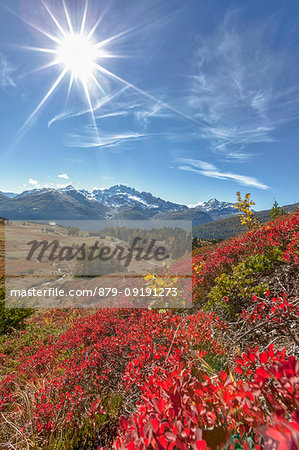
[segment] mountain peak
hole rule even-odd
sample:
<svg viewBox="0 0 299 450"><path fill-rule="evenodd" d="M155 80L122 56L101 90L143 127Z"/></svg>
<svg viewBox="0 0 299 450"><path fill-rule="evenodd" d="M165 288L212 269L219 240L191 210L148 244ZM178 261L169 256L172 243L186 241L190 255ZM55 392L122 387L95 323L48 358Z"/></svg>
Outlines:
<svg viewBox="0 0 299 450"><path fill-rule="evenodd" d="M150 211L162 211L186 209L186 206L163 200L161 198L155 197L150 192L140 192L133 188L122 184L118 184L105 189L96 189L91 192L85 191L78 191L90 199L95 200L115 210L126 208L135 208Z"/></svg>
<svg viewBox="0 0 299 450"><path fill-rule="evenodd" d="M206 202L204 202L206 206L207 205L213 205L218 206L221 202L215 198L213 198L211 199Z"/></svg>

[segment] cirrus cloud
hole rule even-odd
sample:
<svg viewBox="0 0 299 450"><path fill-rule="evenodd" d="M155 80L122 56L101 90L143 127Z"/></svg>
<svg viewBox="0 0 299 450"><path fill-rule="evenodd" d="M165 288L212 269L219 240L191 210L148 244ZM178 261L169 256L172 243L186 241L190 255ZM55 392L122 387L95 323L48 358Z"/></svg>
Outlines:
<svg viewBox="0 0 299 450"><path fill-rule="evenodd" d="M242 20L242 9L228 12L212 33L200 37L194 56L194 72L190 78L190 88L188 98L189 106L195 117L203 121L203 125L197 133L198 137L207 141L210 149L214 154L231 161L242 161L252 157L252 145L260 143L269 143L277 140L276 132L281 126L299 118L299 96L298 49L288 45L287 36L280 46L275 45L280 25L273 16L262 22L246 23Z"/></svg>
<svg viewBox="0 0 299 450"><path fill-rule="evenodd" d="M15 80L14 82L13 76L14 70L12 66L9 63L6 57L3 53L0 53L0 88L4 89L5 88L11 86L16 87Z"/></svg>
<svg viewBox="0 0 299 450"><path fill-rule="evenodd" d="M255 178L250 176L242 175L229 172L222 172L216 167L212 164L201 160L197 160L186 158L179 158L175 161L178 163L178 169L192 172L209 177L224 180L229 180L234 181L242 185L255 187L261 189L269 189L269 187L259 181Z"/></svg>

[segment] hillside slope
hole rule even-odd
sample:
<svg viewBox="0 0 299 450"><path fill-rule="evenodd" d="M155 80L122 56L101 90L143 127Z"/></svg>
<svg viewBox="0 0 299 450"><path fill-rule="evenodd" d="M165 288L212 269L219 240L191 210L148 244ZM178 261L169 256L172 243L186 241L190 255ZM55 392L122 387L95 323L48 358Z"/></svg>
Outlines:
<svg viewBox="0 0 299 450"><path fill-rule="evenodd" d="M132 309L124 308L120 296L118 309L103 309L96 311L55 309L37 314L32 318L26 331L11 330L11 334L0 339L0 445L15 448L67 449L81 448L134 449L199 450L224 448L264 449L283 444L283 449L298 448L299 436L298 418L299 396L299 342L298 331L299 309L298 283L299 279L299 211L267 223L241 236L195 251L193 257L193 309L136 309L136 297L130 298ZM166 281L156 276L158 286L165 286ZM177 264L187 264L183 258Z"/></svg>
<svg viewBox="0 0 299 450"><path fill-rule="evenodd" d="M66 195L62 192L55 190L47 189L28 194L24 193L12 198L1 195L0 200L0 212L1 216L12 220L40 220L59 219L63 220L74 219L105 219L107 210L105 206L87 199L81 194L77 192Z"/></svg>
<svg viewBox="0 0 299 450"><path fill-rule="evenodd" d="M239 234L244 233L244 228L242 225L238 216L234 216L209 223L205 223L198 226L193 226L193 235L198 238L205 239L226 239L230 237L238 236ZM270 218L270 210L263 210L255 213L255 216L263 223L267 222ZM294 212L299 209L299 202L294 204L288 205L283 206L282 209L290 213Z"/></svg>

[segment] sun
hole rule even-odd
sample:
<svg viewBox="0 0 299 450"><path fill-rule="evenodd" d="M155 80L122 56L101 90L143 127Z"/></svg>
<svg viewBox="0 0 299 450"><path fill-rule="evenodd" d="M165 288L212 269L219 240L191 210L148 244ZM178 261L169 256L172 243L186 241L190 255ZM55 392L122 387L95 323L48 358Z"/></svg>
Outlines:
<svg viewBox="0 0 299 450"><path fill-rule="evenodd" d="M106 58L124 58L123 54L115 54L109 49L112 43L134 31L134 26L97 42L93 38L103 17L103 13L90 28L87 22L88 4L89 0L85 0L85 5L80 18L75 22L82 23L76 30L65 0L60 0L66 22L66 26L62 26L61 17L54 15L45 0L40 0L49 17L56 27L56 33L49 32L46 27L42 28L34 23L26 20L25 22L50 40L52 47L40 47L20 46L24 49L49 55L48 63L33 70L29 73L49 68L60 67L61 71L40 102L21 127L18 134L22 135L39 111L65 79L69 78L66 100L66 105L72 89L73 83L80 84L80 90L88 105L94 127L98 129L94 112L92 93L98 97L99 90L105 104L115 96L109 96L103 87L107 78L113 80L155 102L187 120L200 125L197 120L185 114L176 108L164 102L142 89L129 82L107 69L104 64Z"/></svg>
<svg viewBox="0 0 299 450"><path fill-rule="evenodd" d="M61 43L57 49L57 61L65 66L65 67L71 74L75 80L79 80L84 83L90 81L95 70L95 63L100 55L96 45L93 44L87 36L79 34L70 34L65 36Z"/></svg>

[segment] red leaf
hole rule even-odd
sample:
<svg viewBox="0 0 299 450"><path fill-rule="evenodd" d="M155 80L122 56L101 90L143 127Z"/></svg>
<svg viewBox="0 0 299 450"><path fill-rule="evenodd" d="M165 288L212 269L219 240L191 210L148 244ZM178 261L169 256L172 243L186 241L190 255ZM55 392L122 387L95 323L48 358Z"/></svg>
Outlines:
<svg viewBox="0 0 299 450"><path fill-rule="evenodd" d="M226 380L228 376L227 372L221 370L219 374L219 376L222 381L226 381Z"/></svg>
<svg viewBox="0 0 299 450"><path fill-rule="evenodd" d="M267 363L268 359L268 355L265 351L263 354L262 352L259 356L261 362L266 363Z"/></svg>
<svg viewBox="0 0 299 450"><path fill-rule="evenodd" d="M268 372L262 367L258 367L256 371L256 374L260 377L266 379L270 378L270 376Z"/></svg>
<svg viewBox="0 0 299 450"><path fill-rule="evenodd" d="M243 370L238 366L236 366L234 370L235 370L235 372L239 374L243 374Z"/></svg>

